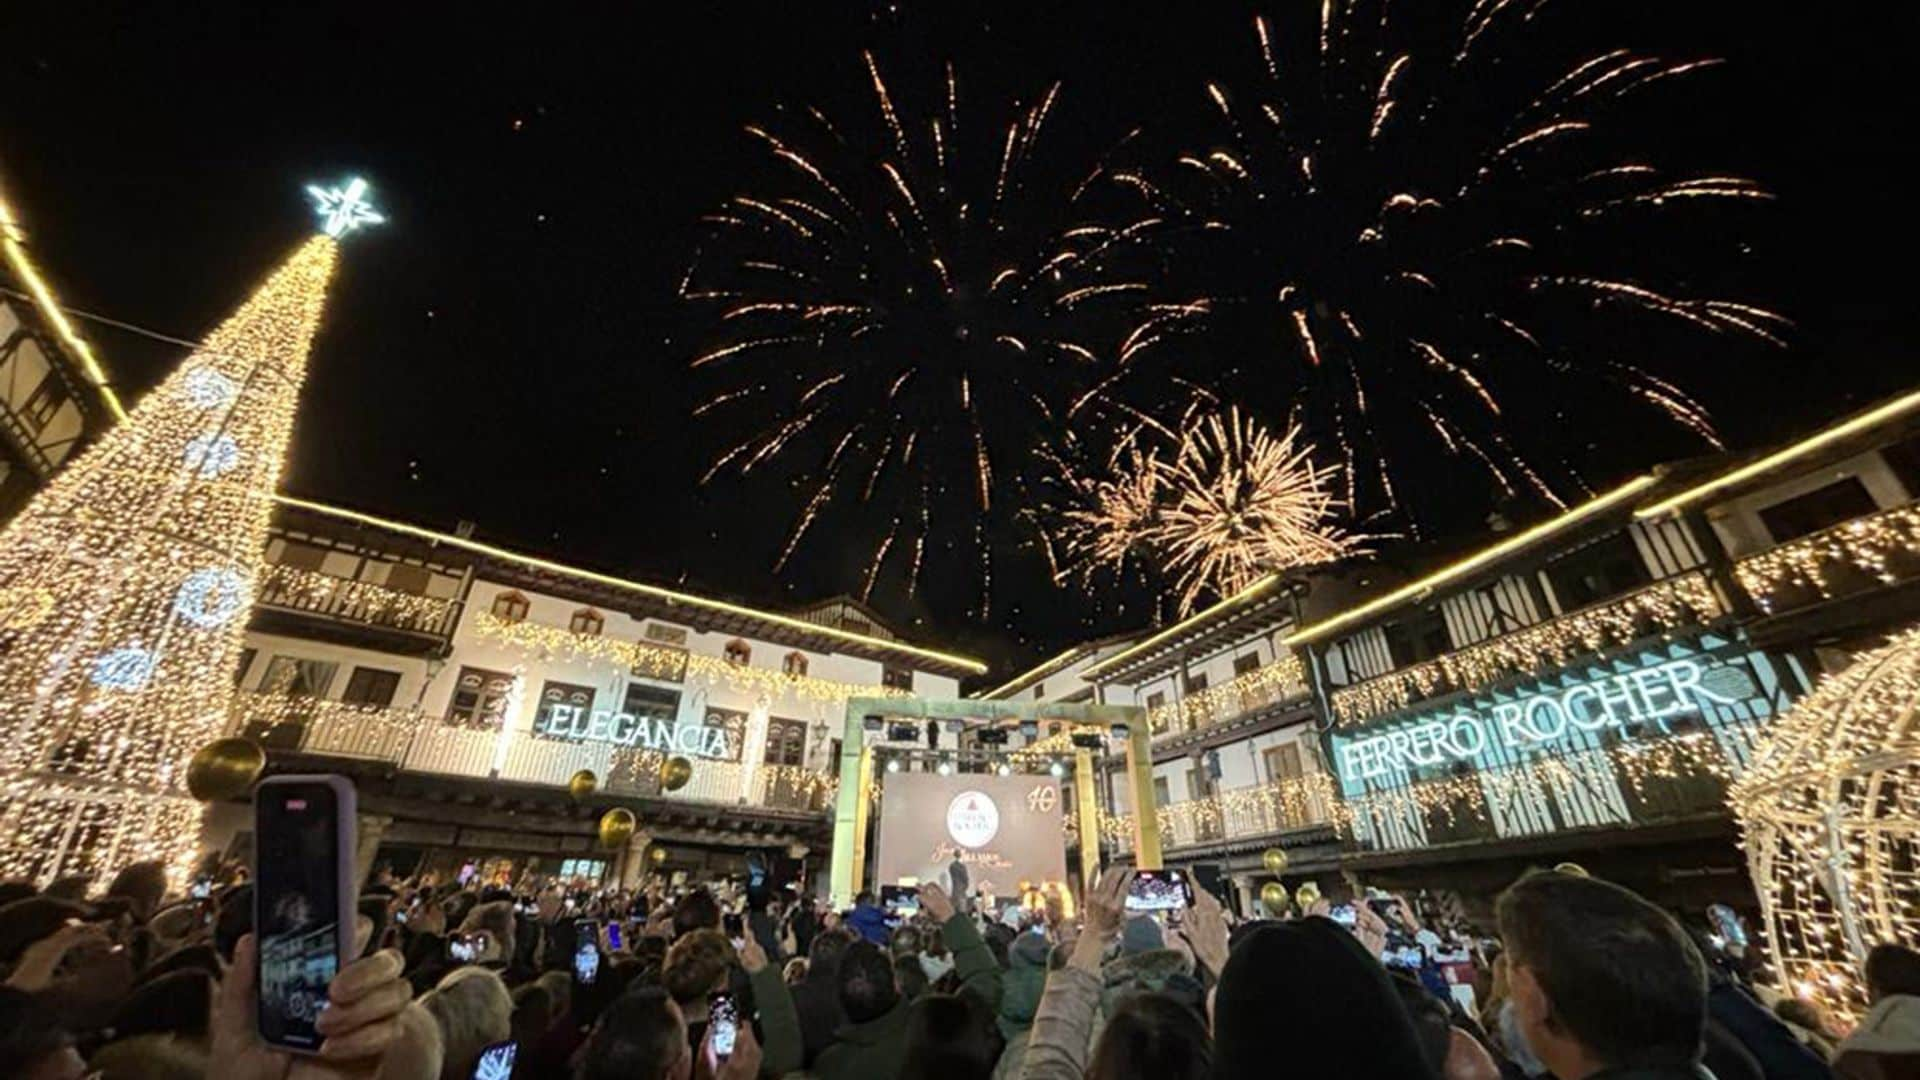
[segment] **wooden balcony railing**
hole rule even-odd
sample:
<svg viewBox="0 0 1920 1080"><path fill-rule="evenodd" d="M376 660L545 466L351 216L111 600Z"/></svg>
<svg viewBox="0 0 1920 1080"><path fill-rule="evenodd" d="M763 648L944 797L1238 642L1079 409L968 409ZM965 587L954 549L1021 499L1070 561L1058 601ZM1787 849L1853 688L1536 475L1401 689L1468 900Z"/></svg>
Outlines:
<svg viewBox="0 0 1920 1080"><path fill-rule="evenodd" d="M1709 622L1725 612L1723 601L1705 573L1696 571L1668 578L1614 598L1334 691L1330 698L1337 723L1354 724L1448 692L1479 688L1500 679L1558 668L1579 656L1630 643L1651 634Z"/></svg>
<svg viewBox="0 0 1920 1080"><path fill-rule="evenodd" d="M263 572L256 602L263 606L445 638L451 635L458 607L452 599L414 594L371 582L343 578L293 566L270 563Z"/></svg>
<svg viewBox="0 0 1920 1080"><path fill-rule="evenodd" d="M1338 802L1330 778L1318 773L1250 787L1221 792L1202 799L1174 803L1157 809L1163 847L1169 850L1211 843L1259 838L1291 831L1334 825ZM1132 850L1132 817L1122 815L1102 818L1102 835L1120 851Z"/></svg>
<svg viewBox="0 0 1920 1080"><path fill-rule="evenodd" d="M1920 579L1920 505L1908 504L1850 520L1737 561L1734 576L1759 607L1770 613L1895 583Z"/></svg>
<svg viewBox="0 0 1920 1080"><path fill-rule="evenodd" d="M1149 729L1154 739L1169 738L1228 722L1280 701L1305 697L1308 691L1302 664L1296 655L1288 651L1272 663L1242 674L1227 682L1189 695L1179 701L1148 709Z"/></svg>
<svg viewBox="0 0 1920 1080"><path fill-rule="evenodd" d="M829 810L837 784L834 774L799 767L696 759L692 780L673 792L661 790L658 771L664 756L656 751L538 738L518 730L503 741L498 731L452 725L409 708L371 708L318 699L268 694L241 694L232 730L255 739L268 749L378 761L406 771L505 780L564 788L577 770L590 769L598 776L601 790L612 794L813 813ZM749 757L759 748L743 747Z"/></svg>

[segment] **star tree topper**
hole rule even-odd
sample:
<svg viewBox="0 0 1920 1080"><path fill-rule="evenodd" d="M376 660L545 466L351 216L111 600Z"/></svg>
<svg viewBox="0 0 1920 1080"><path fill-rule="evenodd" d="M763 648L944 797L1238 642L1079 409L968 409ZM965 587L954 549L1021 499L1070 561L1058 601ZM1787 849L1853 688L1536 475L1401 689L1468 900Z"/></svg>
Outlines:
<svg viewBox="0 0 1920 1080"><path fill-rule="evenodd" d="M338 237L360 227L384 223L386 219L372 207L366 197L370 186L362 177L352 177L344 187L323 188L318 185L309 185L307 191L314 200L316 211L321 219L321 229L327 236Z"/></svg>

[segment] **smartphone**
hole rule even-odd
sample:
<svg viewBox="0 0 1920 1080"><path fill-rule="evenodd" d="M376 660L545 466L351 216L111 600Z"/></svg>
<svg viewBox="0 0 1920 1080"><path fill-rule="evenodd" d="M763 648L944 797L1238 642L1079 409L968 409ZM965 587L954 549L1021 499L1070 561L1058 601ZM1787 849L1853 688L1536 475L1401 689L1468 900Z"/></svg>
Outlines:
<svg viewBox="0 0 1920 1080"><path fill-rule="evenodd" d="M1191 883L1184 871L1174 869L1170 870L1136 870L1128 888L1125 909L1131 912L1176 911L1193 906L1194 900Z"/></svg>
<svg viewBox="0 0 1920 1080"><path fill-rule="evenodd" d="M589 918L580 918L575 920L576 940L582 943L592 943L597 949L599 942L599 924L597 920Z"/></svg>
<svg viewBox="0 0 1920 1080"><path fill-rule="evenodd" d="M510 1080L514 1069L518 1045L514 1039L488 1045L481 1053L472 1075L472 1080Z"/></svg>
<svg viewBox="0 0 1920 1080"><path fill-rule="evenodd" d="M212 885L211 878L203 875L194 879L190 886L189 893L190 898L199 900L211 897Z"/></svg>
<svg viewBox="0 0 1920 1080"><path fill-rule="evenodd" d="M482 931L471 933L454 933L447 938L447 954L449 960L462 964L476 963L483 954L488 943L487 937Z"/></svg>
<svg viewBox="0 0 1920 1080"><path fill-rule="evenodd" d="M590 938L582 938L576 949L574 960L574 973L577 980L581 985L592 985L596 982L601 960L598 944Z"/></svg>
<svg viewBox="0 0 1920 1080"><path fill-rule="evenodd" d="M254 926L257 933L257 1021L261 1038L270 1045L298 1053L316 1053L322 1040L315 1027L333 977L351 958L356 901L353 879L356 837L356 791L350 780L335 775L288 775L268 778L257 787L255 798Z"/></svg>
<svg viewBox="0 0 1920 1080"><path fill-rule="evenodd" d="M912 916L918 914L920 907L919 893L915 887L895 885L883 885L880 889L880 898L882 906L885 910L900 916Z"/></svg>
<svg viewBox="0 0 1920 1080"><path fill-rule="evenodd" d="M1328 915L1334 921L1348 928L1352 928L1357 925L1357 914L1354 907L1351 903L1347 903L1333 906L1329 911Z"/></svg>
<svg viewBox="0 0 1920 1080"><path fill-rule="evenodd" d="M610 921L606 927L607 941L610 949L616 951L624 949L620 924L616 921Z"/></svg>
<svg viewBox="0 0 1920 1080"><path fill-rule="evenodd" d="M709 995L709 1028L712 1034L712 1046L716 1058L721 1061L727 1061L734 1049L737 1036L738 1012L734 997L728 992L717 992Z"/></svg>

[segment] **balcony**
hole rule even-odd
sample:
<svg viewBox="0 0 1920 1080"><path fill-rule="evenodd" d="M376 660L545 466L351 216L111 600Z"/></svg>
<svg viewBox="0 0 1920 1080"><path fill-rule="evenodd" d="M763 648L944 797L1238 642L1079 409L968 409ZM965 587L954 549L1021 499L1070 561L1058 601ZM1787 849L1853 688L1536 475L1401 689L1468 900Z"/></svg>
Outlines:
<svg viewBox="0 0 1920 1080"><path fill-rule="evenodd" d="M1175 803L1157 808L1163 849L1169 851L1209 844L1253 841L1287 832L1334 826L1338 803L1330 778L1321 773L1218 793L1206 798ZM1122 853L1132 850L1132 820L1129 815L1102 817L1102 831L1106 840Z"/></svg>
<svg viewBox="0 0 1920 1080"><path fill-rule="evenodd" d="M677 791L661 791L658 775L663 756L655 751L538 738L516 731L503 740L497 731L453 725L410 708L370 708L334 701L269 694L240 694L232 730L255 739L270 750L374 761L405 771L518 782L564 789L578 770L592 770L599 779L599 791L614 795L729 806L745 806L812 815L830 809L837 783L835 776L798 767L705 760L696 761L692 779Z"/></svg>
<svg viewBox="0 0 1920 1080"><path fill-rule="evenodd" d="M412 593L371 582L338 576L284 564L270 564L264 568L258 588L257 607L271 620L276 612L317 618L329 623L443 643L451 637L460 610L456 599Z"/></svg>
<svg viewBox="0 0 1920 1080"><path fill-rule="evenodd" d="M1221 685L1190 694L1179 701L1149 709L1147 716L1151 736L1156 741L1173 738L1230 722L1279 702L1303 698L1309 693L1303 668L1298 657L1289 651L1272 663L1242 674Z"/></svg>
<svg viewBox="0 0 1920 1080"><path fill-rule="evenodd" d="M1750 722L1675 736L1476 770L1461 766L1455 773L1343 798L1340 826L1344 839L1357 851L1416 850L1444 844L1481 843L1581 829L1638 826L1725 813L1726 786L1752 757L1762 724Z"/></svg>
<svg viewBox="0 0 1920 1080"><path fill-rule="evenodd" d="M1911 503L1847 521L1736 561L1735 578L1763 611L1773 614L1894 584L1920 580L1920 506Z"/></svg>
<svg viewBox="0 0 1920 1080"><path fill-rule="evenodd" d="M1695 571L1658 581L1637 590L1332 692L1331 703L1338 724L1355 724L1446 693L1480 688L1502 679L1563 667L1576 657L1631 643L1652 634L1709 623L1726 612L1721 597L1704 572Z"/></svg>

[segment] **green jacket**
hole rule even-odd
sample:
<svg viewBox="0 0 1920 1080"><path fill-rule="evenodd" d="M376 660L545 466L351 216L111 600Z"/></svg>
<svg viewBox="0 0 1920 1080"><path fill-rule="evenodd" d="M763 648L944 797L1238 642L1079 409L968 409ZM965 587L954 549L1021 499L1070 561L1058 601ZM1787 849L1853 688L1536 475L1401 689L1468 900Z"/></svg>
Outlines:
<svg viewBox="0 0 1920 1080"><path fill-rule="evenodd" d="M770 962L750 976L763 1043L762 1075L778 1077L801 1068L803 1043L798 1013L778 965Z"/></svg>
<svg viewBox="0 0 1920 1080"><path fill-rule="evenodd" d="M881 1080L898 1075L907 1053L907 1033L912 1004L903 1000L885 1014L865 1023L845 1025L837 1032L837 1042L819 1056L812 1070L817 1080ZM977 998L990 1016L997 1010L1002 992L1001 970L969 916L956 914L942 926L942 935L960 981L960 992Z"/></svg>

